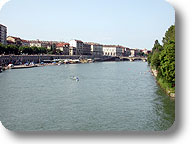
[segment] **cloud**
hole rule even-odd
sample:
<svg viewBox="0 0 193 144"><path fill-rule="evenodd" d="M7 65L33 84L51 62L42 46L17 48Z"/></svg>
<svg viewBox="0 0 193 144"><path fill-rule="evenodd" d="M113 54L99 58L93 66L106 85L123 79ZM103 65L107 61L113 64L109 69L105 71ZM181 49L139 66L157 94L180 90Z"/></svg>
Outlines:
<svg viewBox="0 0 193 144"><path fill-rule="evenodd" d="M9 0L0 0L0 12L2 8L7 2L11 1Z"/></svg>

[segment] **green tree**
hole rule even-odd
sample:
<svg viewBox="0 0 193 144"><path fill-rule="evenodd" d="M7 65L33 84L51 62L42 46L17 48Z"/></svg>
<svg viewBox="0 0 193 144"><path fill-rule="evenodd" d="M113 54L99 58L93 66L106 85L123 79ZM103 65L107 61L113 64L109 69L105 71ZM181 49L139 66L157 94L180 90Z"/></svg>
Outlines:
<svg viewBox="0 0 193 144"><path fill-rule="evenodd" d="M152 55L151 55L148 57L152 59L151 60L147 60L151 63L151 66L157 69L158 69L159 65L160 67L160 61L159 56L160 52L164 49L163 48L160 44L158 40L156 40L154 44L154 47L152 49Z"/></svg>
<svg viewBox="0 0 193 144"><path fill-rule="evenodd" d="M38 48L39 50L39 54L46 54L47 53L47 49L44 47L40 47Z"/></svg>
<svg viewBox="0 0 193 144"><path fill-rule="evenodd" d="M152 53L154 53L154 51L162 51L163 49L162 45L160 44L158 40L156 40L154 44L154 47L152 49Z"/></svg>
<svg viewBox="0 0 193 144"><path fill-rule="evenodd" d="M4 54L6 50L6 46L0 43L0 54Z"/></svg>
<svg viewBox="0 0 193 144"><path fill-rule="evenodd" d="M19 50L18 46L14 45L7 45L5 48L5 54L17 54L15 55L19 54Z"/></svg>
<svg viewBox="0 0 193 144"><path fill-rule="evenodd" d="M155 41L154 46L152 49L152 54L151 52L148 56L148 63L152 65L151 66L157 70L158 70L158 79L159 79L165 83L161 85L167 85L167 88L172 88L172 90L175 89L175 25L172 25L166 32L164 37L162 41L163 42L163 46L161 45L160 44L158 40Z"/></svg>
<svg viewBox="0 0 193 144"><path fill-rule="evenodd" d="M157 71L160 65L160 61L159 57L160 53L159 51L154 51L154 52L151 58L151 66L157 69Z"/></svg>
<svg viewBox="0 0 193 144"><path fill-rule="evenodd" d="M167 45L166 43L164 46L164 50L161 52L160 57L160 66L161 74L165 80L169 83L171 83L172 86L175 86L175 42L173 41L169 41Z"/></svg>
<svg viewBox="0 0 193 144"><path fill-rule="evenodd" d="M30 48L32 48L32 54L38 54L39 52L39 48L34 46Z"/></svg>
<svg viewBox="0 0 193 144"><path fill-rule="evenodd" d="M149 65L151 63L152 53L149 53L147 57L147 61Z"/></svg>
<svg viewBox="0 0 193 144"><path fill-rule="evenodd" d="M28 55L33 54L33 49L32 48L27 46L24 46L19 48L20 53L25 54L30 54Z"/></svg>
<svg viewBox="0 0 193 144"><path fill-rule="evenodd" d="M171 42L169 41L174 41L175 43L175 25L173 25L166 31L165 36L162 41L163 43L163 47L165 44L169 44Z"/></svg>

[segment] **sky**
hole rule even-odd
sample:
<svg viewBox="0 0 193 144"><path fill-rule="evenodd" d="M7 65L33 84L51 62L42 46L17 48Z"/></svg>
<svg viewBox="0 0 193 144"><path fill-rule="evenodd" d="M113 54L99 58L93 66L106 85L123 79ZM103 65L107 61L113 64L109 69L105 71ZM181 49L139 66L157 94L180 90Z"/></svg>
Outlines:
<svg viewBox="0 0 193 144"><path fill-rule="evenodd" d="M0 24L7 26L8 35L15 36L28 40L33 40L37 39L42 40L54 40L67 42L72 39L78 39L87 42L95 42L103 44L113 44L125 46L131 48L137 48L142 49L146 48L151 50L156 39L158 39L161 43L166 31L170 26L175 24L175 10L167 1L163 0L0 0Z"/></svg>

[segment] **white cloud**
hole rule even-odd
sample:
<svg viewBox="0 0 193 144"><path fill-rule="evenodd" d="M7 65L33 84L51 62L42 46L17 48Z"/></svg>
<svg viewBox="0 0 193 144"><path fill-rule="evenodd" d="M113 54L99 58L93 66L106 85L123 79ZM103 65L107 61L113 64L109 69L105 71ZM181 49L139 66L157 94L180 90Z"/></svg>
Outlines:
<svg viewBox="0 0 193 144"><path fill-rule="evenodd" d="M0 0L0 12L2 8L7 2L11 1L9 0Z"/></svg>

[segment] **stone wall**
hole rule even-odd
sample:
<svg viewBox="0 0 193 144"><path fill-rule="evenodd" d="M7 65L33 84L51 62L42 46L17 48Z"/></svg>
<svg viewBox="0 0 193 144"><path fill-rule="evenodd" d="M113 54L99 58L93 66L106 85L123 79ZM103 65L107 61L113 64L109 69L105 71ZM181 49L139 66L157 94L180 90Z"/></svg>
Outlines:
<svg viewBox="0 0 193 144"><path fill-rule="evenodd" d="M18 64L21 62L22 63L31 62L38 63L44 60L62 59L77 59L81 56L77 55L78 56L61 55L0 55L0 65L8 65L9 63ZM92 58L94 57L89 55L86 55L82 56L82 58Z"/></svg>

